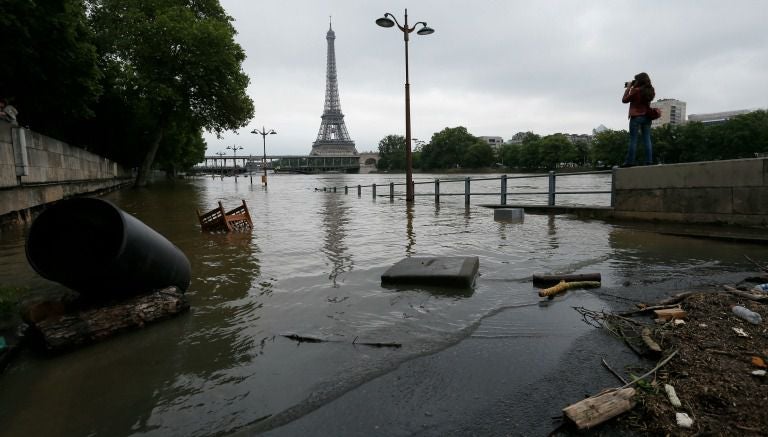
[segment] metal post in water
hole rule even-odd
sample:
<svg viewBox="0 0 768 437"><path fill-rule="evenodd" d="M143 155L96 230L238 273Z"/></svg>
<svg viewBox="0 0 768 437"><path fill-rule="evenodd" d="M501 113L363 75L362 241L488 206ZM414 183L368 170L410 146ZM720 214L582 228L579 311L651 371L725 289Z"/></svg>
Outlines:
<svg viewBox="0 0 768 437"><path fill-rule="evenodd" d="M501 176L501 180L500 195L501 196L500 201L501 205L506 205L507 203L507 176L506 174Z"/></svg>
<svg viewBox="0 0 768 437"><path fill-rule="evenodd" d="M550 170L549 175L549 176L548 205L550 206L554 206L555 204L555 172Z"/></svg>
<svg viewBox="0 0 768 437"><path fill-rule="evenodd" d="M361 195L361 185L357 185L357 194L359 198Z"/></svg>
<svg viewBox="0 0 768 437"><path fill-rule="evenodd" d="M372 185L372 196L375 200L376 196L376 185L374 182Z"/></svg>
<svg viewBox="0 0 768 437"><path fill-rule="evenodd" d="M439 178L436 178L434 184L435 182L435 190L434 188L435 196L435 203L438 204L439 204L440 194L440 185Z"/></svg>
<svg viewBox="0 0 768 437"><path fill-rule="evenodd" d="M394 183L392 182L390 182L389 187L390 200L393 200L394 198Z"/></svg>
<svg viewBox="0 0 768 437"><path fill-rule="evenodd" d="M465 206L469 206L470 204L470 177L466 177L465 180Z"/></svg>
<svg viewBox="0 0 768 437"><path fill-rule="evenodd" d="M348 193L348 186L345 185L344 190L344 194L347 195Z"/></svg>
<svg viewBox="0 0 768 437"><path fill-rule="evenodd" d="M616 176L618 167L613 165L611 173L611 186L610 205L611 207L615 207L616 190Z"/></svg>
<svg viewBox="0 0 768 437"><path fill-rule="evenodd" d="M333 188L333 192L336 193L337 192L337 188L335 185Z"/></svg>

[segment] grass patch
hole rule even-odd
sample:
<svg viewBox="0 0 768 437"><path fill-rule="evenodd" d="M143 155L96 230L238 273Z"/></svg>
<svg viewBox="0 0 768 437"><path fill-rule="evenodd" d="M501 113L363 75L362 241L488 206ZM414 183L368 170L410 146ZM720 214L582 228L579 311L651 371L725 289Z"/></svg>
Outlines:
<svg viewBox="0 0 768 437"><path fill-rule="evenodd" d="M9 320L15 316L17 311L17 305L20 298L26 290L20 287L16 287L0 286L0 322Z"/></svg>

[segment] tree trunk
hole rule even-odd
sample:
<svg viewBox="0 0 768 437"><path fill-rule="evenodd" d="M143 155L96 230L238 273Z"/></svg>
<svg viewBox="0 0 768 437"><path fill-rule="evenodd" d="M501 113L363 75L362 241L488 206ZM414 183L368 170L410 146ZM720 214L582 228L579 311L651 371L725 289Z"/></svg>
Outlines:
<svg viewBox="0 0 768 437"><path fill-rule="evenodd" d="M39 333L44 347L48 350L57 351L68 349L81 345L102 340L124 331L142 328L146 324L179 314L188 310L189 305L184 296L176 287L170 287L163 290L103 306L66 314L59 317L51 317L31 325Z"/></svg>
<svg viewBox="0 0 768 437"><path fill-rule="evenodd" d="M165 124L161 122L159 125L149 149L146 154L139 170L135 184L136 187L145 187L154 162L156 154L158 150L163 137L164 136Z"/></svg>

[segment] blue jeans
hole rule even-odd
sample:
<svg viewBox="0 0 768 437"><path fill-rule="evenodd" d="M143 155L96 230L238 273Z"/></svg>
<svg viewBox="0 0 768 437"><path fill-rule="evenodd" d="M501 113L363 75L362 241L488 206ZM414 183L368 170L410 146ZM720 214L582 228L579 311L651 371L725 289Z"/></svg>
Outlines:
<svg viewBox="0 0 768 437"><path fill-rule="evenodd" d="M653 162L652 154L651 131L651 120L646 116L636 116L629 119L629 133L630 139L629 148L625 159L624 164L634 164L636 157L636 150L638 139L638 134L642 134L643 141L645 145L645 161L646 165L651 165Z"/></svg>

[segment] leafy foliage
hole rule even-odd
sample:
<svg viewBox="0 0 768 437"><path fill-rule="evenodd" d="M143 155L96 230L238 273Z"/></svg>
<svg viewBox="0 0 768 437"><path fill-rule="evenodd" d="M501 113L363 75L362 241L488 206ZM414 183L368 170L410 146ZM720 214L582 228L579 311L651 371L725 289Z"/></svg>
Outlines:
<svg viewBox="0 0 768 437"><path fill-rule="evenodd" d="M441 131L434 134L428 144L424 145L421 152L420 161L421 168L426 169L444 169L461 167L462 164L469 165L469 163L465 163L464 159L468 157L473 160L485 158L485 153L482 149L477 149L468 156L467 154L472 146L477 144L481 141L476 137L470 134L465 127L460 126L453 128L446 128ZM487 164L493 163L492 159ZM477 164L476 161L471 164Z"/></svg>
<svg viewBox="0 0 768 437"><path fill-rule="evenodd" d="M40 132L66 140L76 128L75 123L94 116L94 106L102 92L102 73L98 66L98 59L92 31L88 26L85 5L79 0L44 1L14 0L5 0L0 3L0 82L0 97L7 97L19 111L19 123Z"/></svg>
<svg viewBox="0 0 768 437"><path fill-rule="evenodd" d="M202 159L205 147L202 135L204 130L218 133L243 127L253 115L253 103L246 93L249 80L241 68L245 53L234 40L235 30L218 0L64 0L56 2L33 2L26 0L8 0L0 3L0 54L4 60L0 65L0 96L9 97L20 112L19 121L37 131L96 152L130 166L142 164L140 177L148 172L157 158L163 168L174 170L188 167Z"/></svg>
<svg viewBox="0 0 768 437"><path fill-rule="evenodd" d="M378 146L379 154L379 160L376 167L380 170L400 170L405 169L406 160L405 153L405 138L400 135L388 135L380 141Z"/></svg>
<svg viewBox="0 0 768 437"><path fill-rule="evenodd" d="M189 2L178 0L93 0L91 4L93 26L97 43L110 84L108 92L114 96L114 101L122 101L131 106L135 131L146 135L141 138L145 153L138 181L140 185L149 170L160 147L167 148L180 141L187 144L201 143L201 134L203 129L219 133L225 130L233 130L244 126L253 115L253 103L245 93L249 80L240 68L246 54L234 40L235 31L218 0ZM197 133L198 139L190 142L188 137L189 133ZM173 157L175 153L164 153L161 157Z"/></svg>

